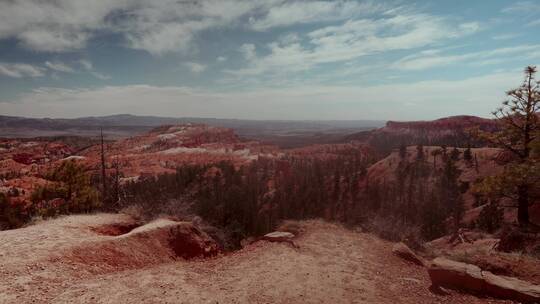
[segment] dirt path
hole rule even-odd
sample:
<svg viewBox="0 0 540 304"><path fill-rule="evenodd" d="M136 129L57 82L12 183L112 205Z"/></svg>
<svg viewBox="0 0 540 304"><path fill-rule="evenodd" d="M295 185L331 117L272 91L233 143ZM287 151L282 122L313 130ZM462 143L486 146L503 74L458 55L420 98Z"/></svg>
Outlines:
<svg viewBox="0 0 540 304"><path fill-rule="evenodd" d="M129 270L94 273L85 270L86 265L64 264L60 261L35 261L29 269L15 269L8 267L4 258L0 265L4 280L0 280L0 302L5 303L209 303L506 303L451 292L442 296L429 291L429 279L424 268L409 264L391 255L391 244L367 234L353 232L339 226L318 221L303 222L306 232L296 241L301 248L296 249L288 244L258 242L235 253L204 260L190 261L178 261ZM26 250L32 250L29 244Z"/></svg>

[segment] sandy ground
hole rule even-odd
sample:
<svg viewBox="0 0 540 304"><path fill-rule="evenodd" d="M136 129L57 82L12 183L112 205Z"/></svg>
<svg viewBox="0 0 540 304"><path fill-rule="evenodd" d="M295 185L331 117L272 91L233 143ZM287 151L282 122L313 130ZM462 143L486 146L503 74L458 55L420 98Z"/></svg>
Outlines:
<svg viewBox="0 0 540 304"><path fill-rule="evenodd" d="M239 251L213 258L187 261L170 259L169 262L151 263L141 267L139 263L119 269L86 263L79 259L75 261L69 259L70 247L91 248L92 244L104 239L114 241L115 237L96 234L88 226L97 226L112 221L130 221L124 216L102 214L91 216L73 216L42 223L31 227L0 233L0 303L509 303L460 294L452 291L442 292L432 292L426 270L391 255L392 244L368 234L353 232L340 226L319 221L301 222L306 231L295 240L300 249L284 243L257 242ZM129 255L121 258L131 259Z"/></svg>

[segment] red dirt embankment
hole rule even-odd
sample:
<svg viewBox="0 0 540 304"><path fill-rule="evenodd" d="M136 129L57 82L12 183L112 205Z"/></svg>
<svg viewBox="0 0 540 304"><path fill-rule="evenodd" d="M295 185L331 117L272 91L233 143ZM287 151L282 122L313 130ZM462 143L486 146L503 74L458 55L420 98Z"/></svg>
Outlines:
<svg viewBox="0 0 540 304"><path fill-rule="evenodd" d="M0 232L3 241L0 245L0 303L7 303L143 303L435 303L509 303L450 292L443 295L429 292L430 281L424 268L403 261L391 253L392 244L367 234L350 231L340 226L319 221L300 222L305 232L294 240L299 249L283 243L257 242L237 252L206 259L185 260L177 257L174 251L158 246L156 250L144 250L140 246L151 246L161 238L152 233L172 224L164 219L119 236L103 235L95 232L95 227L120 223L127 224L134 223L128 216L100 214L95 215L65 217L22 229ZM117 249L128 243L131 250L120 250L122 261L144 261L144 263L125 263L118 267L92 257L103 255L102 244L115 244ZM76 248L83 249L82 257L74 259L72 254Z"/></svg>

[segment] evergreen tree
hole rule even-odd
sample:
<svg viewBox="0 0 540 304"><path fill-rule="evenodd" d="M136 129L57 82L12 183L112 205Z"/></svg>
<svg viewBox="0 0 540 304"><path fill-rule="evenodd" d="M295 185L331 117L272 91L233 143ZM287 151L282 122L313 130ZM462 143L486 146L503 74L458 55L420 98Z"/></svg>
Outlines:
<svg viewBox="0 0 540 304"><path fill-rule="evenodd" d="M399 153L400 159L405 159L407 156L407 148L405 144L403 143L402 143L399 148Z"/></svg>
<svg viewBox="0 0 540 304"><path fill-rule="evenodd" d="M446 161L438 183L439 195L442 207L445 211L446 214L452 216L453 220L454 228L456 232L459 227L464 210L460 187L458 179L459 179L460 171L455 165L454 161L450 157Z"/></svg>
<svg viewBox="0 0 540 304"><path fill-rule="evenodd" d="M504 101L502 106L492 113L502 124L502 130L492 134L480 133L484 139L514 155L517 160L507 165L503 174L487 179L485 186L486 191L515 199L518 208L517 221L522 226L527 226L529 222L529 205L535 199L533 190L539 187L540 173L540 167L537 160L531 152L533 148L533 143L538 139L540 128L539 114L540 106L540 82L535 81L536 67L530 66L524 70L525 80L520 87L507 92L508 100Z"/></svg>
<svg viewBox="0 0 540 304"><path fill-rule="evenodd" d="M431 153L433 157L433 169L435 170L437 166L437 157L442 154L442 150L440 149L436 149L431 152Z"/></svg>
<svg viewBox="0 0 540 304"><path fill-rule="evenodd" d="M466 162L470 163L472 160L472 153L471 149L470 144L466 147L468 148L463 152L463 158Z"/></svg>
<svg viewBox="0 0 540 304"><path fill-rule="evenodd" d="M460 151L456 148L458 147L454 147L451 152L450 154L450 158L454 161L460 160L459 159L460 155Z"/></svg>
<svg viewBox="0 0 540 304"><path fill-rule="evenodd" d="M416 148L417 150L417 154L416 156L417 160L424 160L424 151L423 146L424 145L420 144L419 145L418 144Z"/></svg>
<svg viewBox="0 0 540 304"><path fill-rule="evenodd" d="M500 208L496 202L491 202L483 207L476 221L476 226L481 229L489 233L492 233L499 228L503 222L503 217L504 213L502 208Z"/></svg>
<svg viewBox="0 0 540 304"><path fill-rule="evenodd" d="M431 240L440 237L444 235L446 231L444 222L445 220L445 213L440 201L432 190L428 198L421 207L421 221L420 230L423 237L427 240Z"/></svg>

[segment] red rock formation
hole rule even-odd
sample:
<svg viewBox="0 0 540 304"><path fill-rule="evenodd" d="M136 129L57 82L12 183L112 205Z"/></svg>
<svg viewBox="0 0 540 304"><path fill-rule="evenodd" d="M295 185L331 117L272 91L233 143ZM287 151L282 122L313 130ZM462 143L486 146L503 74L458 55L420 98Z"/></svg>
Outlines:
<svg viewBox="0 0 540 304"><path fill-rule="evenodd" d="M467 128L478 127L483 130L490 131L496 130L499 126L495 120L482 118L473 116L453 116L451 117L443 118L431 121L412 121L406 122L388 121L384 129L388 131L401 129L416 130L426 130L431 132L438 130L463 130Z"/></svg>
<svg viewBox="0 0 540 304"><path fill-rule="evenodd" d="M511 300L518 301L522 303L540 303L540 286L536 285L514 278L495 275L487 271L483 271L478 267L474 265L458 262L442 258L435 258L429 266L428 272L433 285L456 289L473 293L479 295Z"/></svg>

